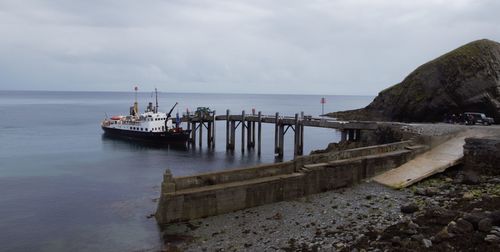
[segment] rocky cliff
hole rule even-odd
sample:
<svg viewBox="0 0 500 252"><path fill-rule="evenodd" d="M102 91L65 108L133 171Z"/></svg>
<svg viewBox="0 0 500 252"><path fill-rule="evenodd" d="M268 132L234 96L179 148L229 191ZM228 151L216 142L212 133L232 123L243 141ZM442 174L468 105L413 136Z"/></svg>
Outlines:
<svg viewBox="0 0 500 252"><path fill-rule="evenodd" d="M500 44L494 41L483 39L466 44L419 67L411 73L400 83L381 91L371 104L362 109L330 113L329 116L347 120L376 120L414 122L427 122L442 121L445 114L472 112L482 112L494 118L496 122L500 122Z"/></svg>

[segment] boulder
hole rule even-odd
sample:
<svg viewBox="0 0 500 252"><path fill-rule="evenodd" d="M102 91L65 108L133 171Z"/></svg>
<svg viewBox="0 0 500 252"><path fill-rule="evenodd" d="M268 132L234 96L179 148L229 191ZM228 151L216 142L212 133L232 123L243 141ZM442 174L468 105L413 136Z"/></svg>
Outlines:
<svg viewBox="0 0 500 252"><path fill-rule="evenodd" d="M500 210L495 210L497 211L494 211L489 214L489 218L492 219L492 224L497 226L500 225Z"/></svg>
<svg viewBox="0 0 500 252"><path fill-rule="evenodd" d="M472 212L464 215L463 218L465 220L472 224L475 228L478 228L478 225L481 220L487 218L488 216L488 215L482 212Z"/></svg>
<svg viewBox="0 0 500 252"><path fill-rule="evenodd" d="M462 182L463 183L469 185L474 185L479 184L480 180L479 177L476 172L472 170L469 170L464 172L464 176Z"/></svg>
<svg viewBox="0 0 500 252"><path fill-rule="evenodd" d="M448 232L448 228L446 225L442 230L435 235L436 242L437 241L441 241L454 237L454 235Z"/></svg>
<svg viewBox="0 0 500 252"><path fill-rule="evenodd" d="M419 206L418 205L414 203L412 203L405 205L401 206L401 208L400 208L402 213L406 213L408 214L413 213L419 210Z"/></svg>
<svg viewBox="0 0 500 252"><path fill-rule="evenodd" d="M490 232L490 231L492 228L492 219L488 218L485 218L480 221L479 220L478 226L478 230L484 232Z"/></svg>
<svg viewBox="0 0 500 252"><path fill-rule="evenodd" d="M500 237L499 237L495 235L487 235L484 240L487 242L493 243L496 244L500 243Z"/></svg>
<svg viewBox="0 0 500 252"><path fill-rule="evenodd" d="M456 226L457 230L461 233L469 233L474 231L474 226L469 222L468 221L461 218L459 218L456 222Z"/></svg>

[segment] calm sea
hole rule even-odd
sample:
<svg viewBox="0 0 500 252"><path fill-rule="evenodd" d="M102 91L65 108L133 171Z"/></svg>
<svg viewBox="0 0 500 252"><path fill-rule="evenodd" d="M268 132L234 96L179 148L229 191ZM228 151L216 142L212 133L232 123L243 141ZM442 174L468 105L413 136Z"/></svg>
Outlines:
<svg viewBox="0 0 500 252"><path fill-rule="evenodd" d="M133 93L107 92L40 92L0 91L0 251L130 251L159 249L162 243L159 231L154 219L146 217L154 212L164 169L169 168L175 176L195 174L201 172L228 169L275 161L273 151L274 138L272 125L264 125L262 156L258 157L253 151L241 154L238 140L235 154L225 153L225 123L219 122L217 126L216 149L211 151L205 147L187 150L172 147L156 148L103 137L99 124L106 115L126 114L133 101ZM254 108L266 114L279 113L292 116L302 111L313 116L321 114L320 96L310 95L266 95L167 93L159 93L160 110L168 111L175 102L179 102L178 113L204 106L216 110L218 114L225 114L226 108L239 115L243 109L249 112ZM325 147L328 143L340 140L338 132L327 129L305 128L305 153ZM327 101L324 112L356 108L367 105L374 97L368 96L324 96ZM293 134L288 132L285 142L285 159L291 159L293 154ZM151 93L139 93L139 103L141 110L152 98Z"/></svg>

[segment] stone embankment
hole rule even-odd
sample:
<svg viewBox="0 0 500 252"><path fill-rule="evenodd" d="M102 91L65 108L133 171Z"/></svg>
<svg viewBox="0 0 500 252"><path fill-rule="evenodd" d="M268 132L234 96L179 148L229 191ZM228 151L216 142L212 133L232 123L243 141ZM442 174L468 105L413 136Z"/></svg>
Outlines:
<svg viewBox="0 0 500 252"><path fill-rule="evenodd" d="M173 177L168 170L165 174L156 218L160 224L189 220L220 214L285 200L292 200L304 196L343 187L350 186L379 173L396 167L406 162L414 156L424 150L425 146L412 146L411 141L403 141L394 143L300 157L292 161L247 168L183 177Z"/></svg>

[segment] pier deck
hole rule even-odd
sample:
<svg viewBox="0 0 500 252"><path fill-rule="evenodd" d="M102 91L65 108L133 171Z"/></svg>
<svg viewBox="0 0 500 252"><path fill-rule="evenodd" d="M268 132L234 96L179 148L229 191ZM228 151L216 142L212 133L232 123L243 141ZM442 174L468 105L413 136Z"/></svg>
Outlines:
<svg viewBox="0 0 500 252"><path fill-rule="evenodd" d="M215 111L199 112L192 114L186 114L181 118L181 122L187 123L187 129L192 131L190 138L190 142L194 147L197 139L200 147L202 146L203 133L203 129L207 129L207 134L206 139L208 147L215 147L216 121L225 121L226 125L226 149L232 151L235 149L236 137L236 130L240 128L241 138L241 150L257 148L257 154L261 155L262 129L262 123L275 125L274 135L275 155L279 158L283 158L284 152L284 137L287 132L293 132L294 136L294 156L299 156L303 154L304 132L304 127L313 127L333 129L337 130L341 132L341 141L356 141L360 139L362 130L374 130L378 128L378 122L368 121L338 121L333 118L320 118L309 116L305 116L304 113L296 113L295 116L283 116L278 113L274 115L264 115L260 112L256 113L246 114L244 110L239 114L230 114L230 110L226 110L226 115L216 115Z"/></svg>

